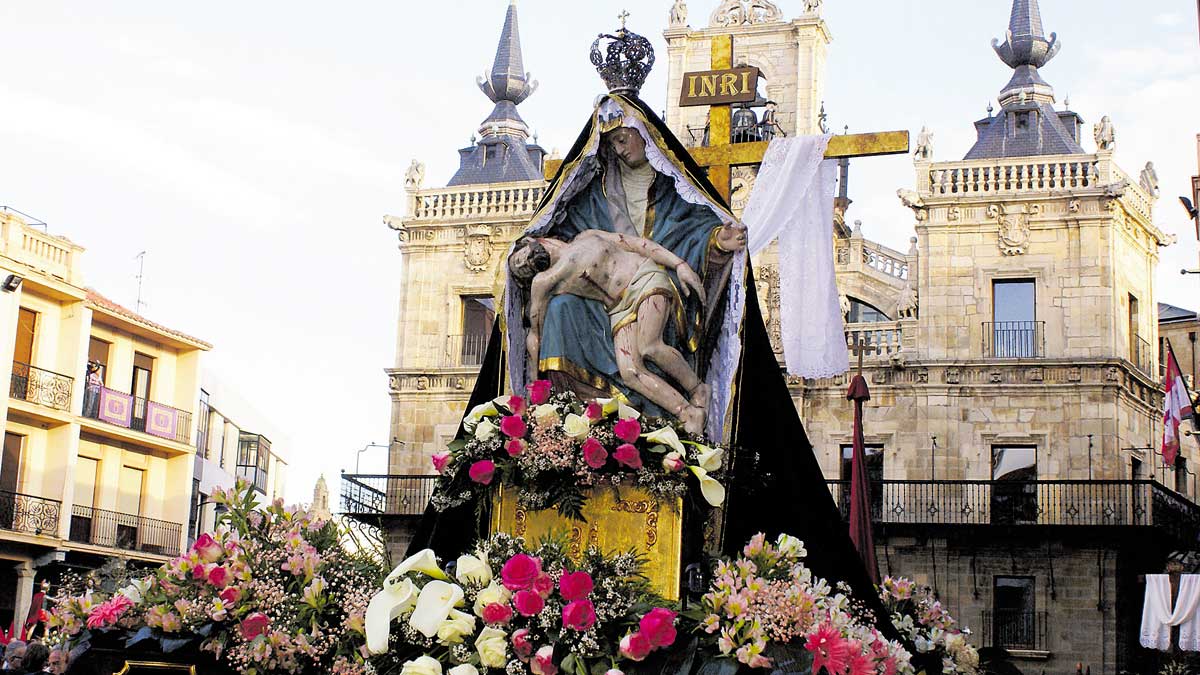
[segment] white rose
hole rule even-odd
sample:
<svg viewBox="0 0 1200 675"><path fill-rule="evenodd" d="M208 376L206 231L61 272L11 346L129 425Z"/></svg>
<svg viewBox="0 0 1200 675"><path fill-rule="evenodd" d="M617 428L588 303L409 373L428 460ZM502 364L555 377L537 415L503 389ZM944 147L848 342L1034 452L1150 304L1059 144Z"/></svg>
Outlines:
<svg viewBox="0 0 1200 675"><path fill-rule="evenodd" d="M439 642L444 645L457 644L462 642L464 637L474 632L475 626L475 616L456 610L451 610L449 616L438 626L437 635Z"/></svg>
<svg viewBox="0 0 1200 675"><path fill-rule="evenodd" d="M473 555L463 555L458 558L456 565L456 575L459 580L474 583L482 586L490 583L492 579L492 572L487 562Z"/></svg>
<svg viewBox="0 0 1200 675"><path fill-rule="evenodd" d="M571 413L566 416L563 426L564 432L567 436L577 440L586 437L590 431L590 424L586 417Z"/></svg>
<svg viewBox="0 0 1200 675"><path fill-rule="evenodd" d="M802 541L794 536L784 534L780 534L777 540L777 545L781 554L788 557L797 558L803 558L807 556L807 552Z"/></svg>
<svg viewBox="0 0 1200 675"><path fill-rule="evenodd" d="M483 419L478 424L475 429L474 435L477 440L482 441L490 440L496 433L498 428L488 419Z"/></svg>
<svg viewBox="0 0 1200 675"><path fill-rule="evenodd" d="M449 615L452 609L462 601L464 594L461 587L439 580L434 580L426 584L419 594L413 613L409 620L410 626L427 637L432 637L436 635L441 624Z"/></svg>
<svg viewBox="0 0 1200 675"><path fill-rule="evenodd" d="M480 633L475 642L475 646L480 656L481 665L491 668L504 668L507 664L507 632L491 627L485 627Z"/></svg>
<svg viewBox="0 0 1200 675"><path fill-rule="evenodd" d="M462 664L450 669L447 675L479 675L478 669L474 666L468 663L466 664Z"/></svg>
<svg viewBox="0 0 1200 675"><path fill-rule="evenodd" d="M442 675L442 665L438 660L428 656L421 656L414 660L405 662L402 667L401 675Z"/></svg>
<svg viewBox="0 0 1200 675"><path fill-rule="evenodd" d="M710 472L720 470L724 451L720 448L709 448L705 446L699 446L698 450L697 461L701 467Z"/></svg>
<svg viewBox="0 0 1200 675"><path fill-rule="evenodd" d="M503 604L508 602L512 598L512 593L507 588L493 582L488 586L481 590L476 597L473 607L475 614L482 617L483 610L487 605L496 603Z"/></svg>
<svg viewBox="0 0 1200 675"><path fill-rule="evenodd" d="M538 425L546 427L557 425L559 421L559 416L555 407L551 404L542 404L535 407L532 413L534 418Z"/></svg>

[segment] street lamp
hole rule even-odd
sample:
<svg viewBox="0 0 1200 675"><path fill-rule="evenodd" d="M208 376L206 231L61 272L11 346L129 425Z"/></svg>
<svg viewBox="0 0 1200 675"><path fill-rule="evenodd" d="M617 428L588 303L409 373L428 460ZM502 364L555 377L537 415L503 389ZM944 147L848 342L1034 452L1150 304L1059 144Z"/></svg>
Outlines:
<svg viewBox="0 0 1200 675"><path fill-rule="evenodd" d="M355 474L359 474L359 467L362 453L372 448L387 448L390 446L371 442L356 452Z"/></svg>

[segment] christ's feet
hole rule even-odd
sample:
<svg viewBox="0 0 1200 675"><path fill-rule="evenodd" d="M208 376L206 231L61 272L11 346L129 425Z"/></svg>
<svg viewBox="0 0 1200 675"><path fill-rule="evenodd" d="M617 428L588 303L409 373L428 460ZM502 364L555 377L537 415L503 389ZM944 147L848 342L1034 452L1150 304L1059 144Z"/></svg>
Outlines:
<svg viewBox="0 0 1200 675"><path fill-rule="evenodd" d="M685 432L694 435L700 435L703 433L705 417L705 409L694 406L686 406L678 415L680 421L682 422Z"/></svg>
<svg viewBox="0 0 1200 675"><path fill-rule="evenodd" d="M707 410L710 401L712 388L709 384L701 383L691 392L690 404L703 410Z"/></svg>

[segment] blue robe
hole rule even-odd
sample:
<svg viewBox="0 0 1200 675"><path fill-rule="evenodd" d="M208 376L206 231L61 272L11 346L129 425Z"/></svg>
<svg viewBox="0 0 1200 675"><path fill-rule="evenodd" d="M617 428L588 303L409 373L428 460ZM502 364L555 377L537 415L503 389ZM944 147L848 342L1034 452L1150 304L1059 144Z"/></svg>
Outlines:
<svg viewBox="0 0 1200 675"><path fill-rule="evenodd" d="M633 405L654 416L662 415L663 411L622 384L617 365L608 312L601 302L572 295L557 295L548 303L541 336L539 367L540 372L559 371L602 391L624 394ZM710 244L714 232L722 223L709 207L686 202L677 193L671 178L658 173L651 187L646 221L640 234L660 244L688 263L704 282ZM583 230L594 229L616 232L610 210L623 200L615 199L611 205L605 189L605 172L599 172L589 184L566 204L563 217L546 235L570 241ZM682 331L675 321L668 321L664 330L663 342L678 349L695 371L703 377L696 357L703 340L704 309L694 293L684 303ZM647 367L670 382L663 372L648 361ZM668 270L673 282L680 287L675 270ZM717 297L710 297L708 302L717 302Z"/></svg>

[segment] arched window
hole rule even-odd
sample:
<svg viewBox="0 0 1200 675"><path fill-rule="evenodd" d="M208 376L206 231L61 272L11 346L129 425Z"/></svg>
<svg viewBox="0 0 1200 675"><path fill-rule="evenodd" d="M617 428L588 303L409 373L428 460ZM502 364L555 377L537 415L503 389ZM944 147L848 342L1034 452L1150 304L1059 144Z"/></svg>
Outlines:
<svg viewBox="0 0 1200 675"><path fill-rule="evenodd" d="M848 323L860 323L887 322L893 320L884 313L875 307L856 298L850 297L850 311L847 320Z"/></svg>

